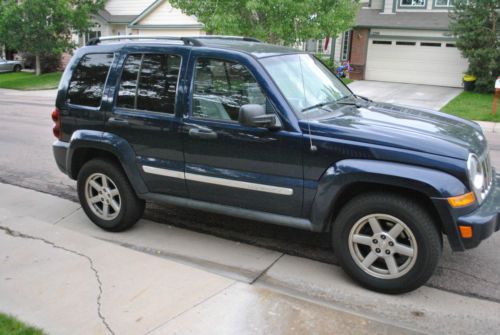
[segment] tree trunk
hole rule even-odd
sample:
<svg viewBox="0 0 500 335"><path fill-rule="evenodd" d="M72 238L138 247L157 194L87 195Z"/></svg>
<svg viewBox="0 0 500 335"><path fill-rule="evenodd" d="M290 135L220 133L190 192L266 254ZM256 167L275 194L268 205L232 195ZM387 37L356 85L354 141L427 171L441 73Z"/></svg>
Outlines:
<svg viewBox="0 0 500 335"><path fill-rule="evenodd" d="M41 75L41 71L40 56L41 55L37 54L35 56L35 61L36 59L35 64L36 62L35 68L35 72L37 76Z"/></svg>

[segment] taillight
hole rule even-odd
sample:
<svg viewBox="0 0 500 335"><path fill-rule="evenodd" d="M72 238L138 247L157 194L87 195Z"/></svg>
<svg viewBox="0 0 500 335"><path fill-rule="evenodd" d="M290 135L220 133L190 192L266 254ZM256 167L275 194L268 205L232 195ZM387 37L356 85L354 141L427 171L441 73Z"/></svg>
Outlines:
<svg viewBox="0 0 500 335"><path fill-rule="evenodd" d="M53 134L56 138L61 139L61 125L60 112L58 108L54 108L54 109L51 114L52 119L55 124L53 128Z"/></svg>

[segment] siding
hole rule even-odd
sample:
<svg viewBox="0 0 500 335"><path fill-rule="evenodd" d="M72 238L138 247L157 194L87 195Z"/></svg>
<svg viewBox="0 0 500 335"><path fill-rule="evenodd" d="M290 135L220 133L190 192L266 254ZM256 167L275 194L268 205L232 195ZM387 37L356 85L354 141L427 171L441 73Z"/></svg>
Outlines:
<svg viewBox="0 0 500 335"><path fill-rule="evenodd" d="M148 6L154 2L154 0L110 0L106 2L105 8L110 14L115 15L138 15L144 11Z"/></svg>

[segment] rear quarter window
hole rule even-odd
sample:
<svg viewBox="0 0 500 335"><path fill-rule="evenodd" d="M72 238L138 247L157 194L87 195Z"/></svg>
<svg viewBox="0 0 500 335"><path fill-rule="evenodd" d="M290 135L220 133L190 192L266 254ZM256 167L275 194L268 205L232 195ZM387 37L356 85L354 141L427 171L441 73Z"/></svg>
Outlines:
<svg viewBox="0 0 500 335"><path fill-rule="evenodd" d="M93 107L100 107L104 87L113 58L113 53L107 54L87 54L81 58L73 73L69 84L68 95L68 102L72 104Z"/></svg>

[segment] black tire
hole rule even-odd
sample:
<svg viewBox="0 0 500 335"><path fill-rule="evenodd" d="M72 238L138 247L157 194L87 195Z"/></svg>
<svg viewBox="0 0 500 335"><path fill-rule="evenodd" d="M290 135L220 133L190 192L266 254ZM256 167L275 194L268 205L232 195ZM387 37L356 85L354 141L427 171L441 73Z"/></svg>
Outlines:
<svg viewBox="0 0 500 335"><path fill-rule="evenodd" d="M144 200L139 199L135 193L121 167L112 161L104 159L93 159L84 164L79 173L77 179L77 189L80 202L87 216L98 226L106 231L115 232L123 231L133 226L141 217L144 211L145 205ZM113 213L116 217L107 220L98 216L91 207L93 205L87 200L86 193L87 182L90 176L96 176L96 174L102 174L109 178L113 184L113 189L117 189L119 193L119 210Z"/></svg>
<svg viewBox="0 0 500 335"><path fill-rule="evenodd" d="M22 67L19 65L15 65L13 71L16 72L17 72L21 71Z"/></svg>
<svg viewBox="0 0 500 335"><path fill-rule="evenodd" d="M425 208L417 202L401 195L389 193L370 193L355 197L343 207L333 223L332 232L332 244L341 266L353 279L366 288L380 292L392 294L398 294L414 290L427 282L437 266L442 250L442 236L433 218ZM403 256L393 249L389 250L383 248L389 248L386 238L391 238L392 245L401 245L398 240L394 240L386 233L391 227L391 221L380 220L384 242L373 237L383 237L379 235L369 235L373 233L370 222L362 221L374 216L378 223L377 215L388 218L392 217L401 220L413 236L413 241L416 242L415 257ZM356 233L357 227L363 227L369 237L362 243L356 244L349 240L350 232ZM396 265L399 272L394 276L401 276L396 278L381 278L380 276L390 276L389 264L384 257L391 257L396 260ZM373 252L376 258L374 262L364 268L362 263L368 258L368 254ZM406 237L409 242L412 238L406 231L400 234L398 239ZM385 265L387 274L378 273ZM409 264L406 270L399 271L405 264ZM357 235L363 235L359 230ZM408 242L410 246L415 244ZM380 248L381 243L385 243ZM409 263L404 263L405 259ZM361 222L365 222L363 226Z"/></svg>

